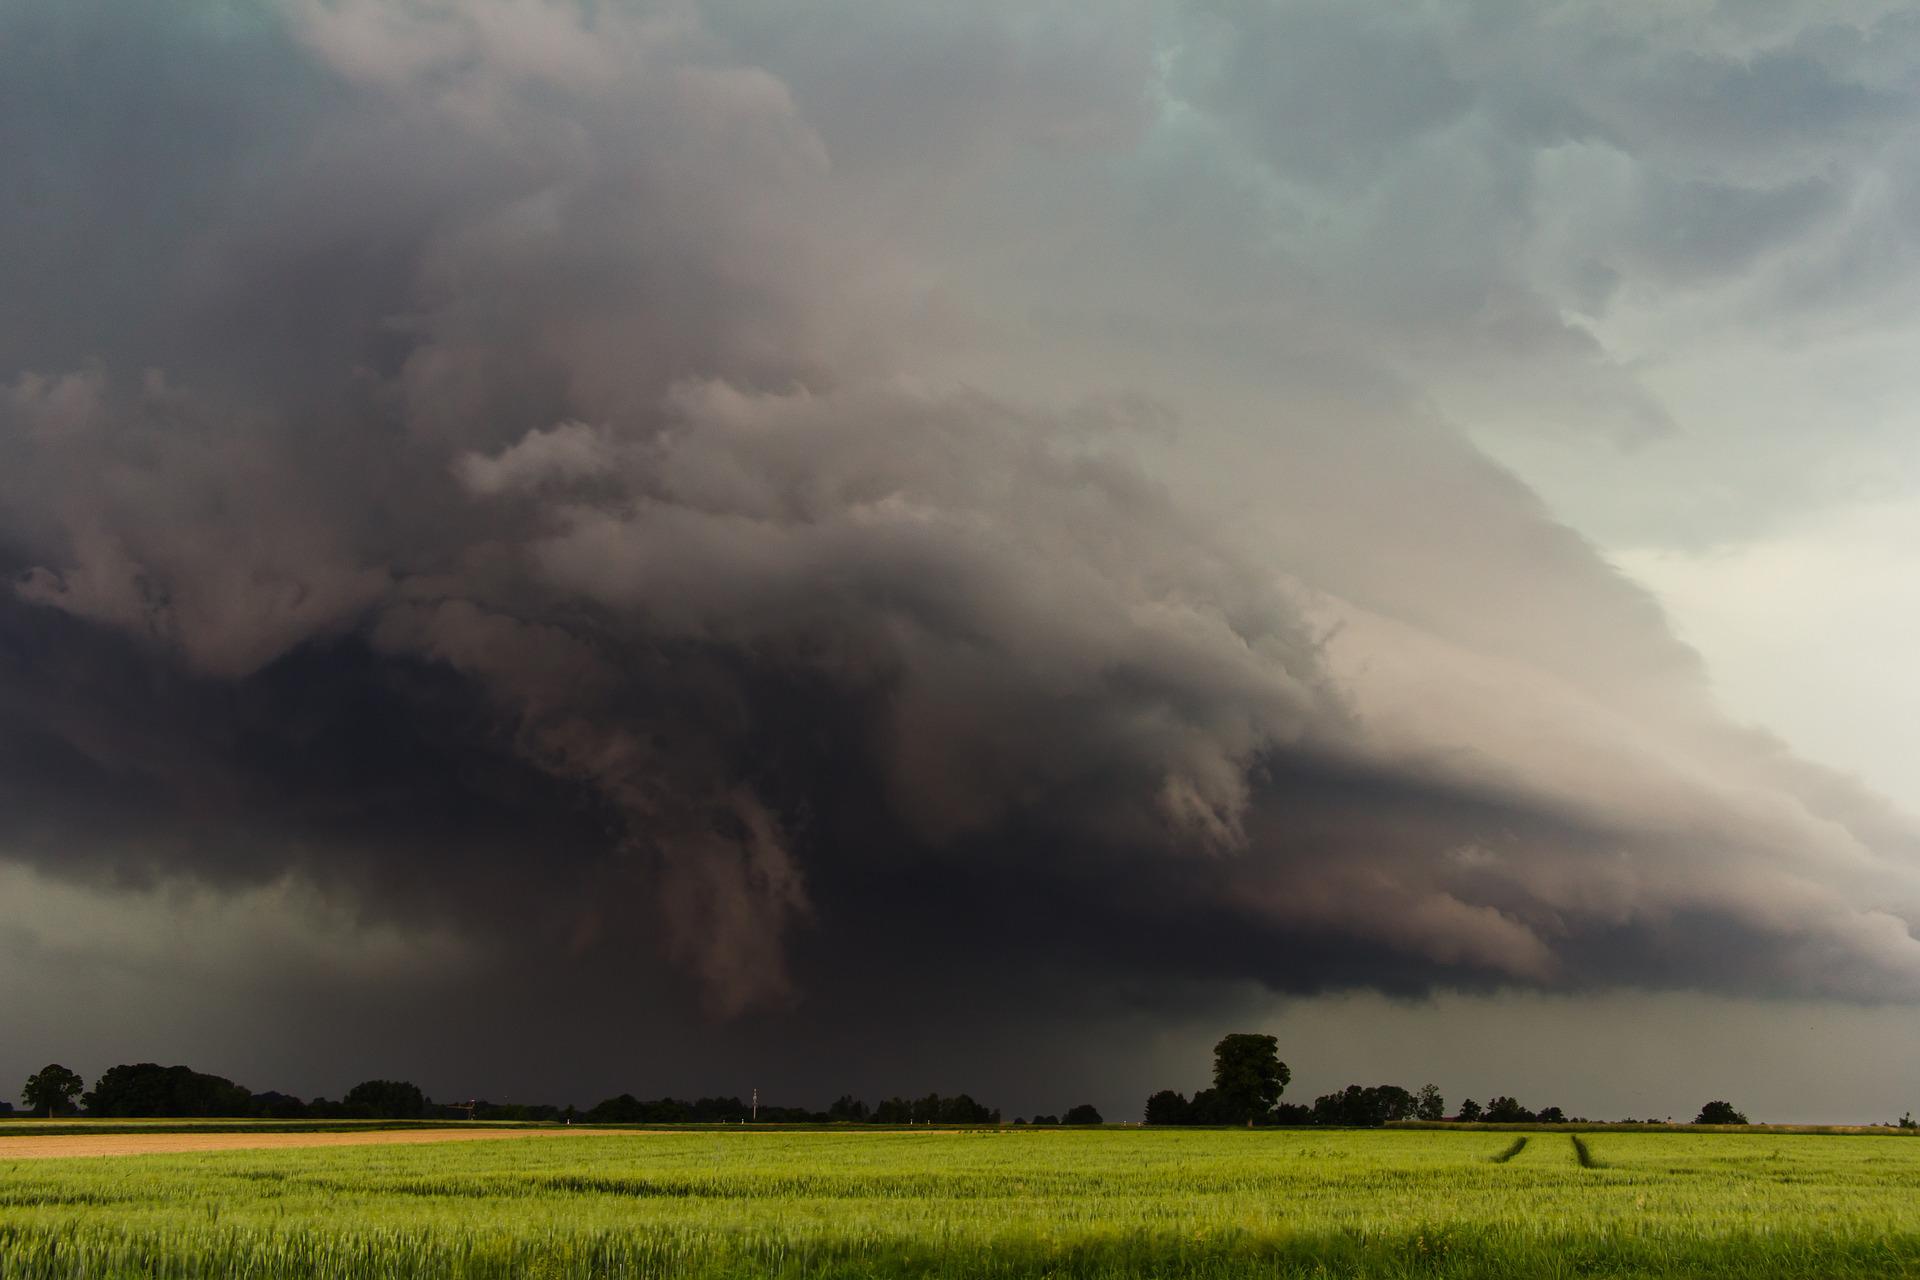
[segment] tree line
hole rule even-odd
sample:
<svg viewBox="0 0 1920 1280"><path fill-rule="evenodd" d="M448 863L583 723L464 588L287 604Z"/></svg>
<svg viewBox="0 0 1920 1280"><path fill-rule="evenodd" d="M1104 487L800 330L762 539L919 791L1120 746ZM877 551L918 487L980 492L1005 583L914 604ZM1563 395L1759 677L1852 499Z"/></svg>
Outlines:
<svg viewBox="0 0 1920 1280"><path fill-rule="evenodd" d="M193 1070L183 1065L163 1066L151 1062L115 1065L100 1075L90 1090L78 1074L59 1064L50 1064L27 1079L21 1096L33 1114L49 1116L76 1111L89 1117L112 1118L147 1117L297 1119L409 1119L465 1117L468 1107L434 1103L416 1086L404 1081L368 1080L354 1086L338 1101L317 1097L309 1100L272 1090L255 1093L227 1078ZM561 1109L552 1107L510 1108L527 1114L479 1116L475 1118L561 1119Z"/></svg>
<svg viewBox="0 0 1920 1280"><path fill-rule="evenodd" d="M851 1095L843 1095L824 1110L765 1104L756 1107L736 1097L703 1098L689 1102L668 1097L644 1101L627 1093L608 1099L579 1115L587 1123L734 1123L755 1120L765 1123L868 1123L890 1125L921 1124L995 1124L1001 1122L1001 1111L978 1102L965 1093L947 1097L934 1092L919 1098L889 1097L873 1106Z"/></svg>
<svg viewBox="0 0 1920 1280"><path fill-rule="evenodd" d="M254 1093L234 1081L181 1066L135 1063L110 1067L88 1090L80 1075L53 1063L28 1078L21 1096L32 1114L52 1116L77 1109L91 1117L246 1117L266 1119L477 1120L621 1124L730 1123L1001 1124L1003 1113L964 1094L887 1097L874 1106L845 1094L823 1110L746 1102L733 1096L643 1100L625 1092L583 1111L571 1105L434 1101L412 1082L374 1078L355 1085L336 1101L321 1096L308 1100L275 1091ZM1277 1037L1235 1032L1215 1044L1213 1085L1190 1096L1162 1089L1145 1100L1144 1122L1153 1126L1200 1125L1371 1127L1410 1120L1509 1123L1562 1123L1570 1120L1560 1106L1530 1109L1511 1096L1497 1095L1483 1105L1469 1097L1450 1114L1438 1088L1431 1083L1412 1091L1398 1085L1351 1085L1303 1104L1280 1101L1292 1071L1279 1057ZM1100 1111L1085 1102L1057 1114L1017 1117L1014 1125L1091 1125L1104 1123ZM1694 1124L1747 1124L1747 1116L1724 1099L1704 1104ZM1911 1116L1902 1116L1900 1127L1913 1127ZM10 1104L0 1103L0 1114L12 1113Z"/></svg>
<svg viewBox="0 0 1920 1280"><path fill-rule="evenodd" d="M733 1096L642 1100L626 1092L583 1111L572 1105L434 1101L410 1081L375 1079L356 1084L337 1101L322 1097L307 1100L277 1091L254 1093L226 1078L177 1066L139 1063L110 1067L89 1090L78 1073L54 1063L29 1077L21 1095L31 1113L46 1116L77 1112L90 1117L162 1117L203 1118L547 1121L619 1124L738 1123L753 1120L769 1123L998 1124L1002 1113L965 1094L886 1098L874 1106L845 1094L824 1110L750 1102ZM1064 1123L1101 1123L1098 1112L1086 1104L1069 1110ZM1056 1117L1037 1117L1034 1123L1063 1123Z"/></svg>
<svg viewBox="0 0 1920 1280"><path fill-rule="evenodd" d="M1484 1105L1468 1097L1450 1116L1440 1090L1430 1082L1414 1092L1397 1085L1350 1086L1315 1098L1311 1105L1280 1101L1292 1071L1279 1059L1277 1037L1240 1033L1225 1036L1214 1048L1214 1087L1196 1092L1191 1098L1173 1090L1158 1090L1146 1100L1143 1119L1147 1125L1209 1125L1375 1127L1408 1120L1507 1123L1586 1123L1585 1117L1568 1117L1559 1105L1532 1110L1511 1096L1497 1095ZM1697 1124L1747 1124L1747 1115L1721 1099L1706 1103L1693 1121ZM1912 1127L1910 1115L1901 1120L1901 1127Z"/></svg>

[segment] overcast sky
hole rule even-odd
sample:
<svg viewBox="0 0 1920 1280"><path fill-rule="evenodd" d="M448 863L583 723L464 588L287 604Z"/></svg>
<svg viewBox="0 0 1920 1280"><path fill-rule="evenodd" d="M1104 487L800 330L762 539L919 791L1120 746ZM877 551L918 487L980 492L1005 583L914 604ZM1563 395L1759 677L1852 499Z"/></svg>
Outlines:
<svg viewBox="0 0 1920 1280"><path fill-rule="evenodd" d="M27 0L0 19L0 795L0 1075L158 1058L309 1096L399 1074L437 1094L590 1102L614 1092L746 1092L819 1106L837 1094L968 1090L1016 1114L1092 1101L1130 1118L1149 1088L1200 1086L1221 1031L1276 1032L1303 1097L1359 1079L1558 1104L1577 1114L1681 1115L1722 1096L1769 1120L1888 1120L1910 1106L1920 1035L1920 591L1909 570L1920 540L1920 15L1897 3L1036 3L311 0L158 6L127 0Z"/></svg>

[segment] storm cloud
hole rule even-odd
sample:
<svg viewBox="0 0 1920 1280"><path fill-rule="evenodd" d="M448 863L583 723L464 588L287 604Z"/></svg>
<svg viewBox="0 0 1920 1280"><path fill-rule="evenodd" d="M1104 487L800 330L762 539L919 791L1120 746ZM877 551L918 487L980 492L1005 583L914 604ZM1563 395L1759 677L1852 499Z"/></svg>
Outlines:
<svg viewBox="0 0 1920 1280"><path fill-rule="evenodd" d="M1830 324L1912 292L1907 249L1915 24L1894 13L1644 18L1462 3L1388 15L1308 3L1071 7L830 4L784 20L751 5L343 0L178 9L83 0L0 15L0 530L0 849L21 892L182 893L223 930L223 903L269 902L292 954L348 991L390 972L529 974L698 1021L807 1016L842 1044L899 999L976 1008L952 1033L1027 1025L1070 989L1094 1007L1192 1007L1196 992L1687 990L1856 1002L1920 1001L1920 826L1865 786L1728 717L1659 606L1501 459L1570 435L1626 458L1698 435L1642 373L1649 299L1753 329ZM1756 446L1735 493L1681 467L1643 526L1695 541L1766 523L1758 507L1820 500L1788 444ZM272 957L275 934L240 929L237 951Z"/></svg>

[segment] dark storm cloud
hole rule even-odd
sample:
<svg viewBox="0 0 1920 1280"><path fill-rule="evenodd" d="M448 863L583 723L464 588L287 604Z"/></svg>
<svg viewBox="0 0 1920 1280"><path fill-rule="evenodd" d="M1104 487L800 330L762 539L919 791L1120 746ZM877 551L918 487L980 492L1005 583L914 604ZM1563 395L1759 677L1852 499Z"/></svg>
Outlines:
<svg viewBox="0 0 1920 1280"><path fill-rule="evenodd" d="M1276 990L1644 984L1905 999L1920 993L1912 829L1872 798L1718 719L1697 666L1648 600L1404 388L1412 332L1454 312L1512 346L1557 377L1605 365L1524 281L1503 236L1526 223L1526 146L1459 42L1322 8L1224 6L1193 27L1247 26L1207 67L1156 79L1154 49L1187 15L1139 10L1103 26L890 10L847 49L818 30L684 7L320 0L270 9L38 6L1 18L8 150L24 173L5 205L0 555L14 586L0 614L0 846L11 860L93 884L191 882L238 896L297 881L385 927L457 934L477 966L740 1014L806 1002L832 1027L910 991L1040 1009L1076 988L1109 1005L1252 981ZM1154 242L1155 217L1247 227L1232 204L1161 202L1164 173L1105 174L1151 137L1168 91L1252 145L1180 168L1182 182L1264 164L1284 183L1360 192L1351 223L1418 261L1407 279L1360 270L1329 295L1307 240L1269 254L1228 239L1191 300L1149 261L1112 271L1105 376L1082 383L1039 354L1009 354L1007 388L950 376L940 360L994 329L943 262L1001 270L994 249L1075 263L1076 245ZM1623 232L1621 261L1677 278L1735 270L1830 208L1817 178L1652 180L1661 234ZM1241 252L1263 286L1243 314L1246 358L1302 371L1248 410L1164 373L1204 358L1183 318L1242 288ZM1421 227L1392 196L1465 155L1454 204ZM1841 132L1884 108L1868 89L1792 115L1793 130ZM1760 61L1736 76L1697 128L1723 140ZM1565 134L1607 138L1604 104L1567 95ZM1324 319L1336 338L1379 337L1326 362L1300 336ZM1779 75L1817 97L1822 81L1798 60Z"/></svg>

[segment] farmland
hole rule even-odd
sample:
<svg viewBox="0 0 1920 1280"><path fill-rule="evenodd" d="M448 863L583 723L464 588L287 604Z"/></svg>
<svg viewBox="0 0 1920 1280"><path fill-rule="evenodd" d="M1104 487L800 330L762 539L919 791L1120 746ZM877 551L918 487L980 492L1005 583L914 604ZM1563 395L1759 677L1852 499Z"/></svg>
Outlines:
<svg viewBox="0 0 1920 1280"><path fill-rule="evenodd" d="M964 1131L847 1131L551 1134L519 1141L251 1150L114 1158L0 1161L0 1277L192 1275L305 1276L1103 1276L1920 1275L1920 1140L1889 1136L1595 1132L1000 1129Z"/></svg>

